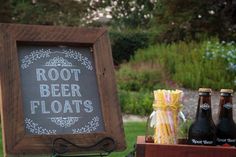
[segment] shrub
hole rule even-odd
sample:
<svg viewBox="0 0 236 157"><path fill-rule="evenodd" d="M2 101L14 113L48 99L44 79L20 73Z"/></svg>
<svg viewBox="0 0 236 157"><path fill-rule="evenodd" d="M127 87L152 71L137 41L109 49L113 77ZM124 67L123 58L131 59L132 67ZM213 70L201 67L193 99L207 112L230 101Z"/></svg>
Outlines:
<svg viewBox="0 0 236 157"><path fill-rule="evenodd" d="M236 44L234 41L228 42L223 41L221 42L218 40L217 39L210 41L206 42L204 58L206 60L217 60L217 59L221 61L226 63L227 67L225 67L227 71L231 72L235 74L236 74ZM236 82L236 77L235 80Z"/></svg>
<svg viewBox="0 0 236 157"><path fill-rule="evenodd" d="M143 115L149 115L152 111L153 96L152 92L136 92L121 90L119 90L119 95L122 112L128 114L133 114L145 116Z"/></svg>
<svg viewBox="0 0 236 157"><path fill-rule="evenodd" d="M218 91L221 88L231 88L236 89L236 80L235 76L236 70L236 44L233 42L228 43L220 42L216 39L211 39L210 41L194 42L182 42L170 44L158 44L144 49L138 50L128 63L122 64L117 72L117 79L122 109L123 113L128 113L144 115L148 115L152 110L153 95L152 94L153 90L164 88L171 89L176 88L175 84L176 82L179 86L191 89L197 89L200 87L209 87ZM174 83L170 84L171 80Z"/></svg>
<svg viewBox="0 0 236 157"><path fill-rule="evenodd" d="M130 63L122 64L119 69L116 73L117 77L117 82L119 90L119 94L122 111L124 113L128 114L149 115L153 109L152 110L153 96L153 90L158 89L167 88L166 83L161 81L165 80L160 68L156 68L160 65L153 61L149 61L139 62L137 60L131 59Z"/></svg>
<svg viewBox="0 0 236 157"><path fill-rule="evenodd" d="M155 66L147 63L140 63L138 64L123 64L117 72L117 80L119 88L119 89L129 91L137 91L135 92L144 91L152 91L158 88L165 88L166 86L162 81L163 81L163 77L159 69L151 68L151 66Z"/></svg>
<svg viewBox="0 0 236 157"><path fill-rule="evenodd" d="M235 88L236 86L235 82L236 62L236 50L235 52L236 45L226 43L224 44L220 44L217 42L212 42L204 41L199 43L195 42L181 42L168 45L169 44L160 44L150 47L146 49L140 50L137 53L133 58L133 60L137 60L140 62L150 60L154 61L159 63L166 73L170 75L171 79L180 85L180 86L192 89L196 89L203 86L210 87L214 89L227 88ZM212 39L213 41L216 39Z"/></svg>
<svg viewBox="0 0 236 157"><path fill-rule="evenodd" d="M143 48L148 47L149 43L150 35L150 33L141 31L130 31L122 32L114 31L110 31L109 36L110 34L112 50L113 54L113 59L115 63L115 64L119 64L124 61L128 61L133 54L134 56L135 51L141 48Z"/></svg>

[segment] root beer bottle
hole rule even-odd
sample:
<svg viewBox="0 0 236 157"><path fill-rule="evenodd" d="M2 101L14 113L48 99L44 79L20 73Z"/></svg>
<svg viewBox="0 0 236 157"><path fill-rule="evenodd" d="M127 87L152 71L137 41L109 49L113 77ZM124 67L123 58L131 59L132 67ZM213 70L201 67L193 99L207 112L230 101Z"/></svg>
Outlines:
<svg viewBox="0 0 236 157"><path fill-rule="evenodd" d="M197 111L195 120L192 124L189 129L188 140L188 144L197 145L215 145L216 143L216 135L215 137L216 128L212 119L211 106L211 89L207 88L200 88L199 91L199 95Z"/></svg>
<svg viewBox="0 0 236 157"><path fill-rule="evenodd" d="M221 89L220 94L219 113L219 117L218 122L216 126L216 131L217 141L216 139L217 145L230 146L236 146L236 125L233 120L232 106L233 106L232 102L233 90L231 89Z"/></svg>

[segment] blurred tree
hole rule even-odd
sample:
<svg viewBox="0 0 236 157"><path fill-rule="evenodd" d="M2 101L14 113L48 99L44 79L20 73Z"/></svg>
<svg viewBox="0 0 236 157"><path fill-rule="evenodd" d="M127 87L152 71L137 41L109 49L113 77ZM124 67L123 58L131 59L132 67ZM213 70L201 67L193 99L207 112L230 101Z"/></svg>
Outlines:
<svg viewBox="0 0 236 157"><path fill-rule="evenodd" d="M89 3L85 1L80 1L80 2L72 0L42 0L38 1L34 0L31 1L27 0L28 1L22 0L12 0L11 3L13 10L12 16L13 22L21 23L34 24L38 24L59 25L81 25L81 20L86 14Z"/></svg>
<svg viewBox="0 0 236 157"><path fill-rule="evenodd" d="M199 34L216 35L223 39L232 38L230 39L235 39L236 35L236 25L235 21L236 17L236 11L235 13L236 8L235 3L236 5L236 0L213 0L209 1L189 0L158 0L157 4L160 9L155 10L155 17L152 22L157 25L157 28L162 30L163 32L158 40L163 41L169 42L181 40L195 39L199 39Z"/></svg>
<svg viewBox="0 0 236 157"><path fill-rule="evenodd" d="M75 26L81 25L86 26L96 26L107 25L121 31L128 29L132 30L138 28L142 30L152 28L160 34L157 40L170 42L173 41L193 39L198 39L200 33L206 33L210 35L218 35L223 39L232 38L236 38L236 0L213 0L209 1L189 0L1 0L0 11L0 22L8 22L32 24L64 25Z"/></svg>
<svg viewBox="0 0 236 157"><path fill-rule="evenodd" d="M153 12L155 8L155 3L149 0L113 0L115 1L111 1L110 6L111 4L112 8L111 14L113 18L113 26L117 26L119 28L123 29L128 27L133 28L150 28L149 22L153 16Z"/></svg>
<svg viewBox="0 0 236 157"><path fill-rule="evenodd" d="M149 22L153 16L153 12L155 8L155 3L151 0L90 0L89 17L96 21L95 23L100 21L101 22L109 22L109 26L110 25L114 28L122 30L124 29L131 28L131 29L136 28L150 28Z"/></svg>
<svg viewBox="0 0 236 157"><path fill-rule="evenodd" d="M1 3L0 8L0 22L10 22L11 20L11 9L10 0L0 0L0 5Z"/></svg>
<svg viewBox="0 0 236 157"><path fill-rule="evenodd" d="M225 39L230 38L228 39L232 38L236 39L236 0L227 0L222 2L221 2L219 6L220 14L222 22L224 27L223 28L224 34L223 32L221 38Z"/></svg>

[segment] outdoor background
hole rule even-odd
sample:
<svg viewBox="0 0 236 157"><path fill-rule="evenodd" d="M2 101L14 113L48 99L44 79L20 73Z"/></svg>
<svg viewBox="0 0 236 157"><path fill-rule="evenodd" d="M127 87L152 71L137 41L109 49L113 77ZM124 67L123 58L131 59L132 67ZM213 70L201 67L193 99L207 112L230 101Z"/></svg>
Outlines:
<svg viewBox="0 0 236 157"><path fill-rule="evenodd" d="M236 0L213 0L209 1L189 0L0 0L0 22L30 24L87 27L106 27L109 32L111 43L116 74L118 91L121 107L123 114L128 114L146 116L150 114L152 110L153 90L165 88L166 89L181 89L185 91L195 92L200 87L211 87L216 93L222 88L229 88L236 89ZM124 152L120 154L115 153L110 156L119 157L127 155L131 151L137 135L145 135L145 122L125 122L125 127L128 149ZM195 114L193 107L190 112Z"/></svg>

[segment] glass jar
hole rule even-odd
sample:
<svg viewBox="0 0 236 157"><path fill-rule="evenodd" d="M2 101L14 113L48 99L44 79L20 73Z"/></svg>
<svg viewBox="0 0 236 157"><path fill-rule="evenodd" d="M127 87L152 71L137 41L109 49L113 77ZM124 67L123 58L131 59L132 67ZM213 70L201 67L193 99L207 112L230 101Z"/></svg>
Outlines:
<svg viewBox="0 0 236 157"><path fill-rule="evenodd" d="M177 144L178 133L178 125L179 127L178 121L179 123L178 116L180 111L183 93L182 91L178 90L158 90L154 91L154 99L153 108L154 110L148 118L147 122L146 131L145 141L148 143L148 142L152 142L160 144Z"/></svg>

